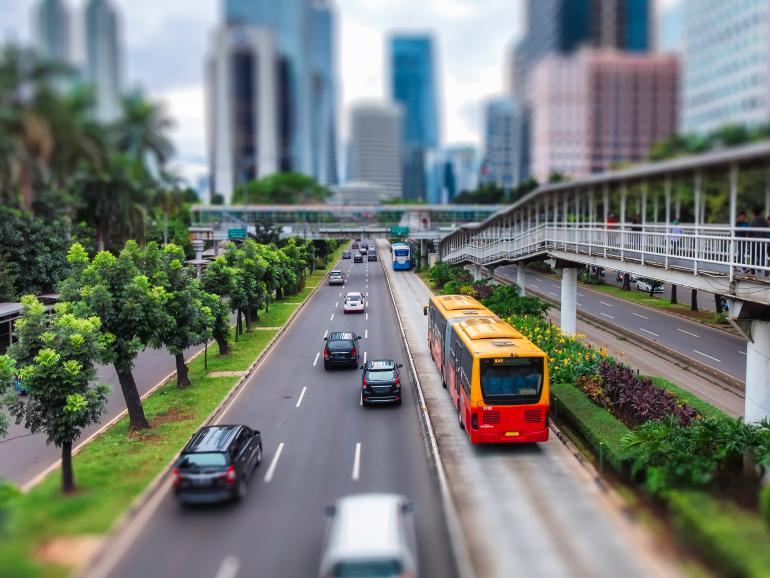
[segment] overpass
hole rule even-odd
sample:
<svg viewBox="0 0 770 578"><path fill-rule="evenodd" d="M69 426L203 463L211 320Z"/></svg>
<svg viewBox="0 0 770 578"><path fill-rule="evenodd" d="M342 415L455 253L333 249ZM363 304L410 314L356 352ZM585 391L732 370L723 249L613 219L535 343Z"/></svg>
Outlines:
<svg viewBox="0 0 770 578"><path fill-rule="evenodd" d="M770 415L770 230L764 220L770 213L770 141L606 173L574 181L543 186L481 222L459 227L440 242L440 258L447 262L472 267L477 278L484 267L489 270L500 264L518 264L518 284L524 288L524 267L527 262L547 259L561 276L562 329L568 334L576 331L577 271L588 265L623 270L634 275L724 295L728 300L730 321L747 340L746 421L758 421ZM762 227L748 227L753 214L757 212L764 222Z"/></svg>
<svg viewBox="0 0 770 578"><path fill-rule="evenodd" d="M415 204L393 205L371 205L367 206L314 204L310 205L232 205L224 206L196 205L191 208L193 228L196 232L207 233L209 239L228 239L230 229L250 229L266 223L279 227L283 236L297 236L309 239L366 237L373 238L401 237L408 236L416 240L430 240L443 237L460 226L485 220L504 207L485 205L427 205Z"/></svg>

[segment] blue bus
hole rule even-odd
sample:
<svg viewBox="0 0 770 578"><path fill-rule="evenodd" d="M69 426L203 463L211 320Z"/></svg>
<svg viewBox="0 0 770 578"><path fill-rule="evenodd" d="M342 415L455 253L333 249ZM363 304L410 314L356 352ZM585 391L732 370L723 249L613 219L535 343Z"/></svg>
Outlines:
<svg viewBox="0 0 770 578"><path fill-rule="evenodd" d="M391 246L391 253L393 270L409 270L412 268L411 249L409 245L405 243L393 243Z"/></svg>

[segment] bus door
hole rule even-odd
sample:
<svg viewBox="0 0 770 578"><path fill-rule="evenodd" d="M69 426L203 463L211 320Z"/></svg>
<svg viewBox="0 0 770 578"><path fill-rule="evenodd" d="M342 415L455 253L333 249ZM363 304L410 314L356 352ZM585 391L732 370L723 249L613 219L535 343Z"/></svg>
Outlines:
<svg viewBox="0 0 770 578"><path fill-rule="evenodd" d="M449 390L454 403L456 406L459 396L458 387L460 382L460 378L459 374L460 370L459 357L459 351L460 345L458 339L453 337L450 351L449 360L448 383Z"/></svg>

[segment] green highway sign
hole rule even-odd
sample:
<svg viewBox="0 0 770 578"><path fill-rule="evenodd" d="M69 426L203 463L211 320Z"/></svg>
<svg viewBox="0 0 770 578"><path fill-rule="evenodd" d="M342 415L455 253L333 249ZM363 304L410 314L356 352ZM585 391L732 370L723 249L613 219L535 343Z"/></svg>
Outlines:
<svg viewBox="0 0 770 578"><path fill-rule="evenodd" d="M241 240L246 239L247 233L246 229L240 228L236 229L228 229L228 239L234 240L232 239Z"/></svg>
<svg viewBox="0 0 770 578"><path fill-rule="evenodd" d="M391 236L400 236L398 237L408 236L409 232L409 228L407 227L391 227L390 232Z"/></svg>

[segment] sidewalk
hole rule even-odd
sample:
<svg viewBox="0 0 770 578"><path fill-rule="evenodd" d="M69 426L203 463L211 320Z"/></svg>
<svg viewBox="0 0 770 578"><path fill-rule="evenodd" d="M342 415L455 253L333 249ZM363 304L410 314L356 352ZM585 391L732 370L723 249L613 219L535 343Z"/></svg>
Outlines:
<svg viewBox="0 0 770 578"><path fill-rule="evenodd" d="M600 488L590 472L555 435L545 444L486 447L473 447L458 426L450 397L443 387L427 346L427 322L422 310L431 293L413 272L392 272L385 259L386 273L390 278L396 302L403 319L408 340L435 432L442 459L477 578L510 578L513 574L537 578L577 577L582 578L625 578L681 575L675 566L661 555L661 549L647 529L629 518L617 496Z"/></svg>

